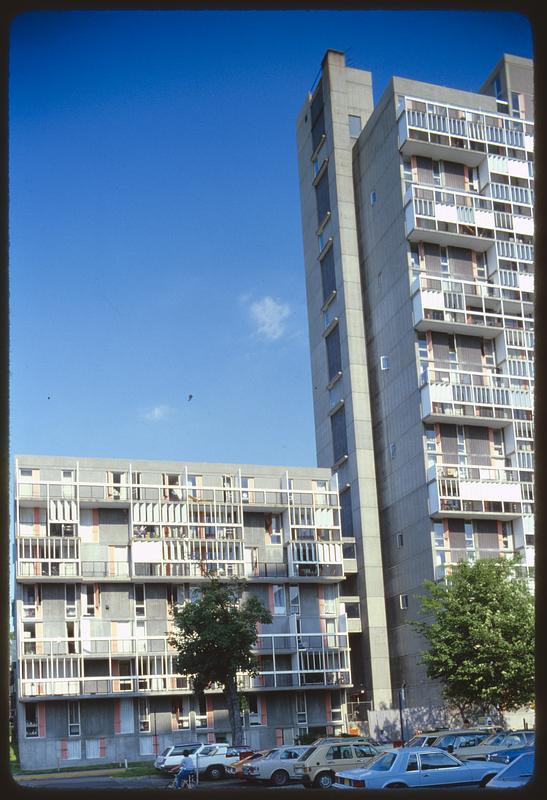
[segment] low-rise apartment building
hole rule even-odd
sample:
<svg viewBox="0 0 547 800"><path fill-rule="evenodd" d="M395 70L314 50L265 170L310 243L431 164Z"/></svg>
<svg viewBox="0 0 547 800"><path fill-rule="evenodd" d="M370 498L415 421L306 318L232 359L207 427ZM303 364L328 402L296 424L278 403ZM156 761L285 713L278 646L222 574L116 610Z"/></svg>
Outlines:
<svg viewBox="0 0 547 800"><path fill-rule="evenodd" d="M15 624L17 648L16 684L19 752L22 769L151 758L172 743L230 741L229 719L221 688L208 690L202 700L193 694L191 679L175 672L176 653L168 643L175 607L198 597L209 575L243 578L272 614L272 623L261 626L256 648L261 670L257 677L239 676L247 700L243 714L246 743L257 748L292 742L303 732L334 733L346 725L346 691L351 685L348 634L361 632L358 598L344 595L344 575L356 571L354 540L344 535L341 525L337 479L329 469L36 456L18 456L15 465Z"/></svg>

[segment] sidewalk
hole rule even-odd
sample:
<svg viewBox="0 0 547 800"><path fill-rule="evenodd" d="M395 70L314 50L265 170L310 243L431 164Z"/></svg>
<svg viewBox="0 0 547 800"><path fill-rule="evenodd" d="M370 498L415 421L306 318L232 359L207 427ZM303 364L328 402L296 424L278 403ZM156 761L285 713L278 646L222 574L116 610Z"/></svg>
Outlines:
<svg viewBox="0 0 547 800"><path fill-rule="evenodd" d="M110 768L112 769L85 770L58 772L54 772L35 774L18 774L13 776L16 781L50 780L80 777L97 777L121 774L126 772L125 768Z"/></svg>

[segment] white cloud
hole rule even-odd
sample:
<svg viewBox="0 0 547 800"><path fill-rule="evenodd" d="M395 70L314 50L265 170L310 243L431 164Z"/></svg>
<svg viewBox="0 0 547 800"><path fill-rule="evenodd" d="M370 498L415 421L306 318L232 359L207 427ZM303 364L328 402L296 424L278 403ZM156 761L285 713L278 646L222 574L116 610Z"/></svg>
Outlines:
<svg viewBox="0 0 547 800"><path fill-rule="evenodd" d="M169 415L170 411L169 406L165 405L157 405L147 412L143 413L143 417L147 420L152 422L159 421L165 418Z"/></svg>
<svg viewBox="0 0 547 800"><path fill-rule="evenodd" d="M252 303L249 310L252 319L257 327L257 333L267 339L273 341L279 339L283 334L285 330L285 320L289 317L290 309L288 304L278 302L268 295L262 299Z"/></svg>

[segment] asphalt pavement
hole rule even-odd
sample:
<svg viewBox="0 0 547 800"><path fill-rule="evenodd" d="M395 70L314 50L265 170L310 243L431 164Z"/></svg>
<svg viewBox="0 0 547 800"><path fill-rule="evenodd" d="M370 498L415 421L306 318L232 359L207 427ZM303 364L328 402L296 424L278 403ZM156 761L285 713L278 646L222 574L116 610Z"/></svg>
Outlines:
<svg viewBox="0 0 547 800"><path fill-rule="evenodd" d="M110 775L93 776L90 772L87 775L78 777L68 777L42 778L38 781L34 780L26 780L22 777L17 781L21 785L38 790L42 788L73 792L80 789L139 790L164 790L171 780L159 775L124 778ZM239 779L225 779L217 781L202 780L194 791L208 794L214 791L230 790L239 792L244 791L250 791L256 793L257 789L279 790L288 789L304 790L303 786L299 784L291 784L281 789L266 784L258 786Z"/></svg>

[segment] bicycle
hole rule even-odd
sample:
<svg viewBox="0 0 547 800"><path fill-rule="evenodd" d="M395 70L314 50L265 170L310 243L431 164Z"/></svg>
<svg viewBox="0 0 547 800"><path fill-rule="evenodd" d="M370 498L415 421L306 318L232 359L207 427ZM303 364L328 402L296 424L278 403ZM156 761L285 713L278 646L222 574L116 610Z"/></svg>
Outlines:
<svg viewBox="0 0 547 800"><path fill-rule="evenodd" d="M191 790L196 788L197 784L195 772L191 772L187 777L182 779L180 786L180 790ZM167 784L166 789L177 789L176 782L177 773L176 772L171 781Z"/></svg>

